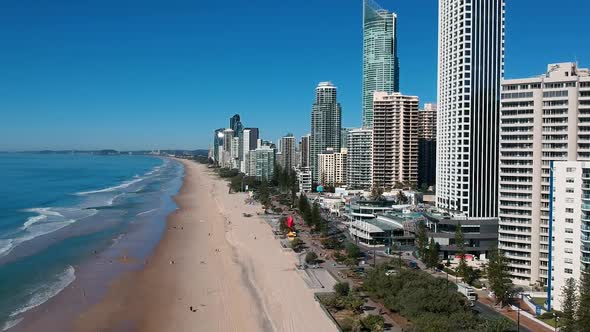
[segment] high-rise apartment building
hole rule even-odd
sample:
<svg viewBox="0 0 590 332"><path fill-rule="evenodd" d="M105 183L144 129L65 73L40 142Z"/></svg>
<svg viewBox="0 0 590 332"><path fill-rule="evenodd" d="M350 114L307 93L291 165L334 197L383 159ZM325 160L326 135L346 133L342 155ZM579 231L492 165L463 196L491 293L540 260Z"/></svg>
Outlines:
<svg viewBox="0 0 590 332"><path fill-rule="evenodd" d="M373 122L373 93L376 91L386 92L390 93L399 91L399 64L397 54L397 40L396 36L397 24L397 15L382 8L373 0L363 0L363 64L362 95L363 127L368 128L372 128Z"/></svg>
<svg viewBox="0 0 590 332"><path fill-rule="evenodd" d="M421 186L430 186L436 184L436 144L437 108L437 104L426 103L423 110L418 113L418 184Z"/></svg>
<svg viewBox="0 0 590 332"><path fill-rule="evenodd" d="M420 110L418 114L418 129L419 139L436 140L437 130L437 104L429 103L424 103L424 109Z"/></svg>
<svg viewBox="0 0 590 332"><path fill-rule="evenodd" d="M251 170L251 175L256 177L259 180L270 180L273 176L275 164L275 150L270 146L266 145L262 145L249 153L249 159Z"/></svg>
<svg viewBox="0 0 590 332"><path fill-rule="evenodd" d="M337 100L337 88L330 82L321 82L316 88L316 98L312 108L311 121L310 159L313 181L318 182L318 154L329 148L339 151L340 147L341 121L341 107Z"/></svg>
<svg viewBox="0 0 590 332"><path fill-rule="evenodd" d="M248 160L248 156L249 152L257 148L257 143L259 136L259 128L244 128L242 135L242 158L240 159L241 163L241 172L249 176L250 172Z"/></svg>
<svg viewBox="0 0 590 332"><path fill-rule="evenodd" d="M296 167L296 145L295 138L292 134L288 134L281 138L279 144L281 156L279 162L282 168L291 170Z"/></svg>
<svg viewBox="0 0 590 332"><path fill-rule="evenodd" d="M347 149L343 149L339 152L335 152L333 149L329 149L318 155L319 184L326 186L338 186L346 184L347 176Z"/></svg>
<svg viewBox="0 0 590 332"><path fill-rule="evenodd" d="M224 128L220 128L220 129L215 130L214 135L213 154L214 162L218 165L222 164L221 163L223 148L224 134L223 134L225 129Z"/></svg>
<svg viewBox="0 0 590 332"><path fill-rule="evenodd" d="M564 301L561 291L567 280L573 278L579 284L583 272L590 272L590 162L568 161L554 162L553 172L554 184L553 232L552 268L552 309L563 310Z"/></svg>
<svg viewBox="0 0 590 332"><path fill-rule="evenodd" d="M372 187L372 130L359 128L351 130L348 135L347 162L347 186L352 189L368 189Z"/></svg>
<svg viewBox="0 0 590 332"><path fill-rule="evenodd" d="M549 225L550 161L590 161L590 70L577 68L575 63L549 64L546 74L536 78L505 80L502 85L502 95L500 135L499 190L499 213L500 221L499 248L503 250L510 261L511 272L514 282L527 285L539 283L545 286L548 276L549 244Z"/></svg>
<svg viewBox="0 0 590 332"><path fill-rule="evenodd" d="M446 210L461 211L469 217L496 217L498 208L498 168L500 97L500 86L504 71L504 39L505 7L504 0L439 0L438 94L437 167L436 194L438 207Z"/></svg>
<svg viewBox="0 0 590 332"><path fill-rule="evenodd" d="M372 141L372 161L373 185L380 188L391 189L395 187L397 183L416 184L418 180L418 122L419 98L414 96L407 96L397 93L375 92L373 110L374 117Z"/></svg>
<svg viewBox="0 0 590 332"><path fill-rule="evenodd" d="M299 146L299 154L300 158L299 163L299 167L310 167L310 142L311 136L312 135L308 134L306 135L301 137L301 140Z"/></svg>
<svg viewBox="0 0 590 332"><path fill-rule="evenodd" d="M348 138L348 134L353 128L342 128L341 131L341 149L343 148L347 148L347 144L348 144L347 140Z"/></svg>
<svg viewBox="0 0 590 332"><path fill-rule="evenodd" d="M231 168L232 166L232 148L234 136L234 132L232 129L228 128L223 131L223 149L222 156L221 167L226 167Z"/></svg>

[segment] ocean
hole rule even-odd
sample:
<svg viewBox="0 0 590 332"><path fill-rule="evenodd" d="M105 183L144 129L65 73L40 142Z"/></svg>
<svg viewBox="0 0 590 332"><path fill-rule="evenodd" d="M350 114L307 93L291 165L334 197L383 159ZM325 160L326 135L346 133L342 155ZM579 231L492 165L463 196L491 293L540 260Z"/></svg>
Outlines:
<svg viewBox="0 0 590 332"><path fill-rule="evenodd" d="M82 275L102 276L102 288L106 288L109 280L124 270L114 263L111 267L97 264L111 256L111 263L119 256L132 257L139 262L150 254L165 228L165 217L177 208L172 199L182 184L183 166L179 163L169 159L147 156L100 156L85 154L0 154L0 331L5 330L19 323L28 311L38 307L59 293ZM128 264L124 268L136 268L142 264ZM100 288L101 284L93 281L93 287Z"/></svg>

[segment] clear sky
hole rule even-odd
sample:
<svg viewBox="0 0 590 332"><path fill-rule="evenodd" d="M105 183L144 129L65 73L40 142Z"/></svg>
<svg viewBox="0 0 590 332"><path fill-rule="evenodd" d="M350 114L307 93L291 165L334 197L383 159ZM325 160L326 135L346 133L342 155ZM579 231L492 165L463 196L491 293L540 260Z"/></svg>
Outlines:
<svg viewBox="0 0 590 332"><path fill-rule="evenodd" d="M362 13L361 0L251 0L197 1L55 0L0 0L0 150L113 148L120 149L182 148L187 149L208 148L214 128L227 127L229 116L239 112L245 126L260 127L263 138L275 140L287 131L299 136L309 131L309 119L316 83L331 79L339 88L344 126L359 126L361 121ZM543 74L547 63L578 60L581 66L590 66L590 0L507 0L506 78ZM437 20L437 0L379 0L382 6L398 14L398 42L401 72L401 92L420 96L422 102L436 102Z"/></svg>

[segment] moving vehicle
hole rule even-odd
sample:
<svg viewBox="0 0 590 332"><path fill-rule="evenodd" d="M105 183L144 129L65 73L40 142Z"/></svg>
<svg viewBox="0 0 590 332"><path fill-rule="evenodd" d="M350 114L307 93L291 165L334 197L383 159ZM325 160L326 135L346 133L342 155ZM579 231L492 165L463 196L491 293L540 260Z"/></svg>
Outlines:
<svg viewBox="0 0 590 332"><path fill-rule="evenodd" d="M474 288L467 284L463 283L459 283L457 284L458 290L458 292L462 294L467 298L469 302L471 307L475 306L474 305L477 300L477 295L474 289Z"/></svg>

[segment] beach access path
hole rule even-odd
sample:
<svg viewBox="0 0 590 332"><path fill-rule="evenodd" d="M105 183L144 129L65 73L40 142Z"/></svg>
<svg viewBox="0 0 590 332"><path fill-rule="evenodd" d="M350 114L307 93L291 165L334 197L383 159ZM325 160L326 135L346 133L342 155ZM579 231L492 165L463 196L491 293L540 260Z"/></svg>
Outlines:
<svg viewBox="0 0 590 332"><path fill-rule="evenodd" d="M185 178L181 189L175 200L179 208L167 218L167 229L155 251L142 270L129 273L112 284L104 299L82 315L74 324L74 331L115 330L168 331L337 331L336 327L315 300L313 292L296 271L297 257L293 252L282 250L269 225L256 212L263 212L260 204L246 204L247 193L229 194L227 183L219 178L205 166L191 161L180 160L185 168ZM253 215L245 218L244 213Z"/></svg>

